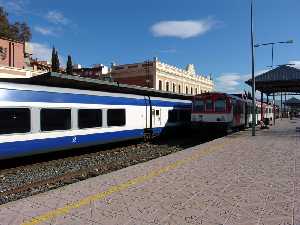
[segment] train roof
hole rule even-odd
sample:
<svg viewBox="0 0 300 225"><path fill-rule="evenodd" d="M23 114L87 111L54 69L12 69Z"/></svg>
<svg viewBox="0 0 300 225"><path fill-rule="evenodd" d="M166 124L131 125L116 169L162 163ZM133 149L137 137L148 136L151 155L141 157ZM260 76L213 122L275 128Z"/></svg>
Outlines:
<svg viewBox="0 0 300 225"><path fill-rule="evenodd" d="M43 86L52 87L69 88L82 90L101 91L115 93L119 93L149 96L154 97L161 97L173 99L192 100L192 95L179 94L161 91L156 90L151 88L143 87L132 85L121 84L117 82L112 82L82 77L52 72L49 72L44 74L28 78L0 78L0 82L7 82L21 84L26 84Z"/></svg>
<svg viewBox="0 0 300 225"><path fill-rule="evenodd" d="M213 95L221 95L228 96L235 99L244 99L239 96L234 94L230 94L222 92L208 92L206 93L197 94L196 96L200 96Z"/></svg>

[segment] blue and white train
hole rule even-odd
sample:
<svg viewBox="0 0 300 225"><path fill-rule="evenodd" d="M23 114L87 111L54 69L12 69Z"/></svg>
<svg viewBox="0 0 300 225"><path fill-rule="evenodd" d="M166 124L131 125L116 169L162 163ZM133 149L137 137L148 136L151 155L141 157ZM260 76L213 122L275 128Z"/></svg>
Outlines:
<svg viewBox="0 0 300 225"><path fill-rule="evenodd" d="M0 82L0 159L5 159L48 152L83 147L132 139L141 138L148 133L159 135L166 127L179 126L186 122L190 122L191 101L156 97L85 90L12 83L8 82Z"/></svg>

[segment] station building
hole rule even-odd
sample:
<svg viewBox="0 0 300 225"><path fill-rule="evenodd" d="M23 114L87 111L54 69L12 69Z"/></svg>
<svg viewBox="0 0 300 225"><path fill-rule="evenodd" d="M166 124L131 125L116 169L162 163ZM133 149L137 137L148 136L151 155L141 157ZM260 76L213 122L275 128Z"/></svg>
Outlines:
<svg viewBox="0 0 300 225"><path fill-rule="evenodd" d="M161 62L155 57L152 61L148 61L137 63L132 64L116 65L112 65L111 71L111 75L114 81L125 84L134 85L152 88L158 90L169 92L185 94L196 94L213 91L214 87L214 82L210 77L196 74L195 68L193 64L187 65L186 69L181 69L171 65Z"/></svg>
<svg viewBox="0 0 300 225"><path fill-rule="evenodd" d="M2 37L0 37L0 78L27 78L42 74L47 70L36 69L31 65L30 56L31 56L29 44L27 42L23 42Z"/></svg>

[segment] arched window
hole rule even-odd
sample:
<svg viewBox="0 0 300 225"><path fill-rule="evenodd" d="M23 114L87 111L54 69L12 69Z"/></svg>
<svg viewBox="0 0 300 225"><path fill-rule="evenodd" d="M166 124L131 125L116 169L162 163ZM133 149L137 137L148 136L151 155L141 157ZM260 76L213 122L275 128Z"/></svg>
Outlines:
<svg viewBox="0 0 300 225"><path fill-rule="evenodd" d="M178 93L181 93L181 85L178 85Z"/></svg>
<svg viewBox="0 0 300 225"><path fill-rule="evenodd" d="M199 89L195 88L195 94L198 94L198 90Z"/></svg>
<svg viewBox="0 0 300 225"><path fill-rule="evenodd" d="M163 81L159 80L159 90L162 90L162 82Z"/></svg>
<svg viewBox="0 0 300 225"><path fill-rule="evenodd" d="M188 87L186 85L186 94L188 94Z"/></svg>
<svg viewBox="0 0 300 225"><path fill-rule="evenodd" d="M166 91L169 91L169 82L166 82Z"/></svg>
<svg viewBox="0 0 300 225"><path fill-rule="evenodd" d="M176 90L176 86L174 82L173 84L173 92L177 91Z"/></svg>
<svg viewBox="0 0 300 225"><path fill-rule="evenodd" d="M191 93L193 96L193 88L191 86Z"/></svg>

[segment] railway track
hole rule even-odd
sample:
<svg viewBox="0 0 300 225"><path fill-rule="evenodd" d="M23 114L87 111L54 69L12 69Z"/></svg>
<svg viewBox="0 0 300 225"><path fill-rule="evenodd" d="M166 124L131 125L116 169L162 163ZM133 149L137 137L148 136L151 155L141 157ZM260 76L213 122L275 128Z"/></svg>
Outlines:
<svg viewBox="0 0 300 225"><path fill-rule="evenodd" d="M185 148L199 144L215 138L213 137L200 138L196 137L189 137L170 139L157 140L151 143L132 143L124 147L121 146L105 150L105 148L95 152L93 151L85 154L43 161L30 164L7 168L0 170L0 204L4 204L8 202L40 193L82 180L110 172L139 163L143 162L185 149Z"/></svg>

